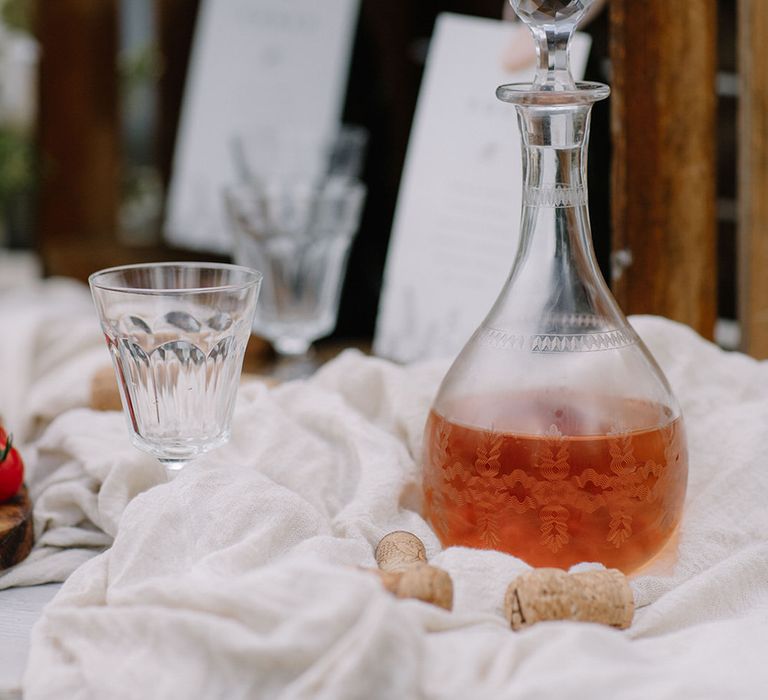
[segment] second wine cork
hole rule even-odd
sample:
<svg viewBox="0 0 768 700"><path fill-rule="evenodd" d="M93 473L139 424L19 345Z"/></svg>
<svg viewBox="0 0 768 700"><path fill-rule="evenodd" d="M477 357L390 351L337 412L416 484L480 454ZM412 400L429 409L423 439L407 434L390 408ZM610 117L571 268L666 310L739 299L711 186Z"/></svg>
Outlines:
<svg viewBox="0 0 768 700"><path fill-rule="evenodd" d="M505 597L505 614L513 629L520 629L541 621L570 620L600 623L623 629L630 626L634 613L634 599L626 577L617 569L588 571L569 574L559 569L543 568L534 570L520 576L509 585Z"/></svg>
<svg viewBox="0 0 768 700"><path fill-rule="evenodd" d="M415 599L435 605L447 610L451 610L453 601L453 585L450 575L444 570L425 564L417 564L401 571L377 571L380 579L387 590L399 598L406 598Z"/></svg>
<svg viewBox="0 0 768 700"><path fill-rule="evenodd" d="M122 407L120 395L114 369L111 365L106 365L95 372L91 380L90 390L89 407L94 410L101 411L121 411Z"/></svg>

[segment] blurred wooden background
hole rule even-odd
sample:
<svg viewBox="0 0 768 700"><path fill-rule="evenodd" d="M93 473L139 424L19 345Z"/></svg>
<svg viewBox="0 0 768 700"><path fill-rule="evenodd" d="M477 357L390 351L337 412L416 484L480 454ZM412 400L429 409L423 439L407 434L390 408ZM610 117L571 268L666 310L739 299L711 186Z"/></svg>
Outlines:
<svg viewBox="0 0 768 700"><path fill-rule="evenodd" d="M610 9L589 28L594 40L589 79L608 80L614 89L609 108L596 114L590 162L591 205L597 255L625 313L658 313L689 324L706 337L713 337L716 317L740 316L745 351L768 358L768 277L762 272L768 262L768 244L761 230L768 217L768 32L768 3L758 0L697 0L696 4L646 0L640 13L632 0L609 0ZM37 27L41 43L39 140L43 171L40 193L37 241L47 273L84 277L101 266L158 259L194 259L202 256L169 248L160 241L139 246L125 244L118 231L121 179L120 95L117 64L120 11L119 0L37 0ZM402 164L428 40L435 14L443 10L498 18L501 1L362 1L345 117L368 127L372 135L366 175L371 194L352 260L340 317L341 335L370 335ZM158 116L153 140L160 180L167 183L199 0L154 0L155 33L160 64L157 91ZM736 191L736 106L740 107L739 187ZM739 52L740 101L727 76L736 75L736 48Z"/></svg>
<svg viewBox="0 0 768 700"><path fill-rule="evenodd" d="M768 4L762 0L738 0L739 20L740 99L739 128L739 314L742 324L742 345L747 352L761 358L768 357L768 232Z"/></svg>
<svg viewBox="0 0 768 700"><path fill-rule="evenodd" d="M118 60L119 0L38 0L36 15L38 36L42 47L39 81L39 139L42 174L40 189L37 240L46 273L69 275L84 280L92 271L107 266L154 260L194 259L202 256L161 245L134 246L123 243L118 235L118 211L121 193L121 155ZM164 184L168 182L187 66L198 5L197 0L155 0L158 49L162 63L158 85L160 107L155 140L157 161Z"/></svg>

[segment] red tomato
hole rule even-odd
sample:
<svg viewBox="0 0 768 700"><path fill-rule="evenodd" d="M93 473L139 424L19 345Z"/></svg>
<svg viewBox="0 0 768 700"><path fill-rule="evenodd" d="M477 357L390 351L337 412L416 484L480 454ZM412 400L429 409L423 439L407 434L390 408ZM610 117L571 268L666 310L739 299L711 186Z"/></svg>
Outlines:
<svg viewBox="0 0 768 700"><path fill-rule="evenodd" d="M0 502L7 500L16 495L20 488L23 482L24 472L24 468L22 460L17 450L12 447L12 436L6 436L4 431L0 427Z"/></svg>

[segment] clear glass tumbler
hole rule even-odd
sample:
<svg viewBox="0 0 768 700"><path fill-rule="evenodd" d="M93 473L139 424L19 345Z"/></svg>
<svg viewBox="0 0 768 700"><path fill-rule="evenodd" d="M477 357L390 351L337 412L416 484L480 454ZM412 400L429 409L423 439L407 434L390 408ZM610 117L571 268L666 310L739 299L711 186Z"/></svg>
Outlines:
<svg viewBox="0 0 768 700"><path fill-rule="evenodd" d="M360 181L342 176L329 176L319 180L287 179L259 179L226 188L225 198L235 237L235 259L239 263L264 270L262 297L254 320L254 332L270 340L279 356L288 360L306 360L312 342L331 333L336 325L339 299L349 250L358 227L366 190Z"/></svg>
<svg viewBox="0 0 768 700"><path fill-rule="evenodd" d="M249 336L261 282L261 274L251 269L232 265L204 263L157 263L113 268L94 273L88 280L115 369L132 442L137 447L154 455L171 471L180 469L190 460L228 441L243 358Z"/></svg>

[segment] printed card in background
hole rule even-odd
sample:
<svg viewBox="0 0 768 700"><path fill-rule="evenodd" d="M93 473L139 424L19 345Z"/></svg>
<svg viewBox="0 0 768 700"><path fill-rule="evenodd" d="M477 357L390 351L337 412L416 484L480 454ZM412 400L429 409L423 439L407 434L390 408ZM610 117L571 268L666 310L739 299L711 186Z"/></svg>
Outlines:
<svg viewBox="0 0 768 700"><path fill-rule="evenodd" d="M222 200L222 188L235 180L243 163L238 161L240 144L258 140L272 148L283 135L305 143L319 143L337 128L343 105L359 0L204 0L199 18L176 149L165 229L168 241L181 247L226 253L232 248ZM249 149L250 158L265 157L266 148ZM258 161L247 164L252 168L262 167Z"/></svg>
<svg viewBox="0 0 768 700"><path fill-rule="evenodd" d="M498 84L532 81L535 66L511 73L504 68L504 57L509 54L510 42L531 41L527 28L514 23L449 14L439 16L431 46L411 134L388 255L374 345L376 354L405 362L426 358L455 356L487 313L499 293L510 270L518 243L522 190L522 165L515 107L496 100L495 91ZM591 38L578 33L572 42L571 63L575 77L584 76Z"/></svg>

